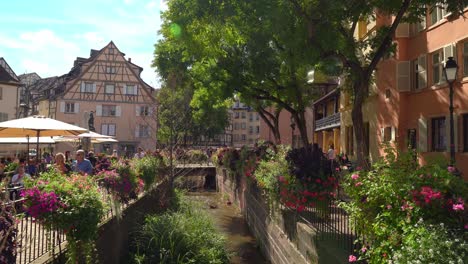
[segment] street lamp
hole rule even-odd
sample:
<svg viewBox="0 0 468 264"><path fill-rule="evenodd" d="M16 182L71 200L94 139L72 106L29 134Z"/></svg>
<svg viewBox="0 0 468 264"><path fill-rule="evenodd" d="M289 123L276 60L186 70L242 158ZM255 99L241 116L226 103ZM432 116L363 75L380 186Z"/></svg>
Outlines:
<svg viewBox="0 0 468 264"><path fill-rule="evenodd" d="M445 78L447 81L449 85L449 89L450 104L449 108L450 114L450 160L451 166L455 166L455 155L454 130L454 126L453 109L454 111L453 102L453 85L457 77L457 74L458 66L456 62L453 57L449 57L445 64L445 66L443 70L444 72Z"/></svg>

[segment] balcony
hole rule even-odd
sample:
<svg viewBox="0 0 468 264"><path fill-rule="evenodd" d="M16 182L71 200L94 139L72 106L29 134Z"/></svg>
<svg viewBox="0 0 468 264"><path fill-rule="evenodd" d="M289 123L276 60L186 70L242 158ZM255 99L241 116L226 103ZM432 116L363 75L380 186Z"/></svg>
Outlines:
<svg viewBox="0 0 468 264"><path fill-rule="evenodd" d="M340 126L340 113L335 113L335 114L325 117L316 121L315 124L315 131L325 130L326 129L335 128Z"/></svg>

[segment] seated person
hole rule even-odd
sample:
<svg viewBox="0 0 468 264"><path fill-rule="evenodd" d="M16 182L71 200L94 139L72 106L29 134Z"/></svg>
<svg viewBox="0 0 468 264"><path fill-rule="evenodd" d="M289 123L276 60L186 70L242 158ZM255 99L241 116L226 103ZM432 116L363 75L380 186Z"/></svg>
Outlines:
<svg viewBox="0 0 468 264"><path fill-rule="evenodd" d="M10 185L13 187L24 187L24 178L30 178L31 176L25 172L25 170L24 166L19 166L18 169L18 173L13 176L11 180ZM19 196L18 190L17 189L13 189L15 190L10 191L10 199L13 200L17 199Z"/></svg>
<svg viewBox="0 0 468 264"><path fill-rule="evenodd" d="M89 175L93 174L93 167L91 163L88 159L85 159L85 151L80 149L81 150L76 151L76 160L73 164L73 171L78 172L78 173L83 175L87 174Z"/></svg>
<svg viewBox="0 0 468 264"><path fill-rule="evenodd" d="M60 173L64 174L68 174L71 170L71 168L69 164L65 163L65 156L64 154L59 152L55 156L55 162L54 166Z"/></svg>
<svg viewBox="0 0 468 264"><path fill-rule="evenodd" d="M29 175L36 175L37 173L37 168L35 159L30 159L27 166L26 171Z"/></svg>

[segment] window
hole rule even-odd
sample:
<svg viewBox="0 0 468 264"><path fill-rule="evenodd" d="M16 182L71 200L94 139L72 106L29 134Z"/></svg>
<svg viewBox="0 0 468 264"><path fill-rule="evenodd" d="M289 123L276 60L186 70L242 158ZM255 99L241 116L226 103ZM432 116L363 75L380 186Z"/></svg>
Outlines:
<svg viewBox="0 0 468 264"><path fill-rule="evenodd" d="M75 103L66 102L65 105L65 113L75 113Z"/></svg>
<svg viewBox="0 0 468 264"><path fill-rule="evenodd" d="M149 116L149 107L147 106L140 106L140 116Z"/></svg>
<svg viewBox="0 0 468 264"><path fill-rule="evenodd" d="M239 101L235 102L235 108L239 108L239 102L237 102Z"/></svg>
<svg viewBox="0 0 468 264"><path fill-rule="evenodd" d="M105 87L105 94L114 94L115 92L115 86L112 84L106 84Z"/></svg>
<svg viewBox="0 0 468 264"><path fill-rule="evenodd" d="M150 133L149 134L150 130L148 125L139 125L139 137L144 138L145 138L149 137Z"/></svg>
<svg viewBox="0 0 468 264"><path fill-rule="evenodd" d="M8 121L8 113L0 113L0 122L7 121Z"/></svg>
<svg viewBox="0 0 468 264"><path fill-rule="evenodd" d="M115 74L116 72L116 67L111 66L107 66L109 67L106 67L106 73L111 74Z"/></svg>
<svg viewBox="0 0 468 264"><path fill-rule="evenodd" d="M253 134L253 126L249 126L249 134Z"/></svg>
<svg viewBox="0 0 468 264"><path fill-rule="evenodd" d="M137 95L137 90L136 85L126 85L125 90L125 94L128 95Z"/></svg>
<svg viewBox="0 0 468 264"><path fill-rule="evenodd" d="M253 113L249 113L249 121L253 121Z"/></svg>
<svg viewBox="0 0 468 264"><path fill-rule="evenodd" d="M432 71L433 75L432 78L433 82L432 83L436 85L442 83L445 79L443 75L443 54L442 50L440 50L432 54Z"/></svg>
<svg viewBox="0 0 468 264"><path fill-rule="evenodd" d="M245 119L246 117L246 113L244 112L241 113L242 119Z"/></svg>
<svg viewBox="0 0 468 264"><path fill-rule="evenodd" d="M431 126L432 132L432 151L445 151L446 149L446 142L447 138L446 133L446 126L445 117L442 117L438 118L433 118L432 121L432 128Z"/></svg>
<svg viewBox="0 0 468 264"><path fill-rule="evenodd" d="M256 126L256 134L259 134L260 130L260 126Z"/></svg>
<svg viewBox="0 0 468 264"><path fill-rule="evenodd" d="M239 123L234 123L234 130L238 130L239 128Z"/></svg>
<svg viewBox="0 0 468 264"><path fill-rule="evenodd" d="M84 84L84 90L82 90L82 92L89 93L94 93L94 83L86 82Z"/></svg>
<svg viewBox="0 0 468 264"><path fill-rule="evenodd" d="M259 119L259 114L257 112L256 117L257 122Z"/></svg>
<svg viewBox="0 0 468 264"><path fill-rule="evenodd" d="M392 127L385 127L384 129L383 127L382 134L382 141L385 142L390 142L392 138Z"/></svg>
<svg viewBox="0 0 468 264"><path fill-rule="evenodd" d="M446 6L444 5L439 5L436 7L434 7L430 15L431 15L431 25L433 25L435 24L444 18L447 14L446 10Z"/></svg>
<svg viewBox="0 0 468 264"><path fill-rule="evenodd" d="M468 41L463 44L463 77L468 77ZM1 98L1 91L0 93L0 100Z"/></svg>
<svg viewBox="0 0 468 264"><path fill-rule="evenodd" d="M116 116L116 106L114 105L102 105L102 116Z"/></svg>
<svg viewBox="0 0 468 264"><path fill-rule="evenodd" d="M101 129L101 134L111 136L115 136L116 134L116 125L114 124L102 124Z"/></svg>
<svg viewBox="0 0 468 264"><path fill-rule="evenodd" d="M463 115L463 150L464 152L468 152L468 114L464 114L466 115Z"/></svg>
<svg viewBox="0 0 468 264"><path fill-rule="evenodd" d="M240 116L239 112L235 112L235 117L237 120Z"/></svg>
<svg viewBox="0 0 468 264"><path fill-rule="evenodd" d="M246 134L242 134L241 136L241 140L244 141L246 141Z"/></svg>
<svg viewBox="0 0 468 264"><path fill-rule="evenodd" d="M413 149L413 150L417 149L416 133L416 129L409 129L408 132L408 142L407 140L408 145L408 149Z"/></svg>
<svg viewBox="0 0 468 264"><path fill-rule="evenodd" d="M246 129L246 123L242 122L244 123L241 123L241 129L244 130Z"/></svg>
<svg viewBox="0 0 468 264"><path fill-rule="evenodd" d="M114 48L110 48L108 49L109 53L110 54L114 54Z"/></svg>

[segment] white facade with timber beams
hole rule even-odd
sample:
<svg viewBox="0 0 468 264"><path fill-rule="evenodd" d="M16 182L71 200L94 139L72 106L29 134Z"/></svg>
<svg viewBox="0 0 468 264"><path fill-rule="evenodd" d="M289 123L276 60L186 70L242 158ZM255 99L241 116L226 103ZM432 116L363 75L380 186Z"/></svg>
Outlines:
<svg viewBox="0 0 468 264"><path fill-rule="evenodd" d="M118 50L115 43L111 42L100 50L91 50L90 58L77 58L70 72L57 78L64 80L55 87L49 87L48 97L40 101L39 105L46 103L49 107L38 107L45 110L44 114L65 122L91 129L89 119L92 114L94 121L94 130L98 133L113 136L120 142L114 144L101 144L95 147L95 151L111 151L116 148L120 155L131 155L139 145L145 149L156 148L156 122L154 110L156 106L153 94L154 89L143 81L140 76L143 69L124 58L125 54Z"/></svg>

